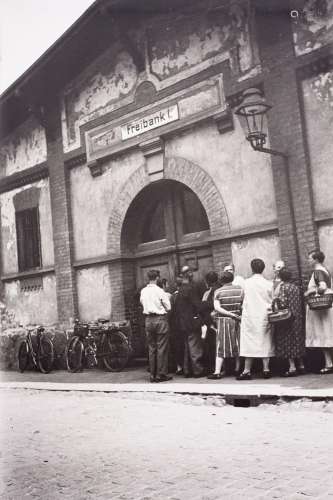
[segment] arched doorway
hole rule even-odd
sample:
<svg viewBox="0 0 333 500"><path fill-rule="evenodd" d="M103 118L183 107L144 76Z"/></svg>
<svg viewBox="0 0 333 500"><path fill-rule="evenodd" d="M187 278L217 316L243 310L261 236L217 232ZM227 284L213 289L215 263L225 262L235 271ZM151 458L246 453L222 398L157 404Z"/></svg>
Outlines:
<svg viewBox="0 0 333 500"><path fill-rule="evenodd" d="M125 294L126 308L130 316L135 342L135 349L138 354L144 354L144 324L139 305L139 293L141 289L147 282L147 273L150 268L158 269L162 277L167 279L171 290L174 286L175 279L182 266L186 264L191 266L194 272L194 277L199 286L203 286L204 277L207 271L213 269L213 260L210 242L210 225L205 209L196 194L187 186L180 182L172 180L162 180L150 184L142 189L129 206L123 225L121 235L121 253L131 257L130 270L134 287Z"/></svg>
<svg viewBox="0 0 333 500"><path fill-rule="evenodd" d="M122 254L129 254L135 257L136 287L141 288L147 281L146 272L152 268L160 270L161 276L166 278L170 283L174 281L182 266L186 264L191 266L198 281L202 281L206 272L213 267L212 254L209 241L210 233L209 222L205 210L196 194L188 187L180 182L171 180L163 180L151 184L144 188L135 198L128 209L122 229L121 242Z"/></svg>

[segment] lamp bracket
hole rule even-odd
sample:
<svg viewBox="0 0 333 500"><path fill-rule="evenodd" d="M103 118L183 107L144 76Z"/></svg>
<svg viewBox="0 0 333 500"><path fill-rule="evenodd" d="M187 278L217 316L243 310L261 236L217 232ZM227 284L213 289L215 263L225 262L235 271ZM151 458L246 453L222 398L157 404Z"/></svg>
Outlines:
<svg viewBox="0 0 333 500"><path fill-rule="evenodd" d="M268 148L256 146L252 146L252 148L256 151L263 152L271 155L278 156L282 157L286 159L288 158L288 155L285 153L275 150Z"/></svg>

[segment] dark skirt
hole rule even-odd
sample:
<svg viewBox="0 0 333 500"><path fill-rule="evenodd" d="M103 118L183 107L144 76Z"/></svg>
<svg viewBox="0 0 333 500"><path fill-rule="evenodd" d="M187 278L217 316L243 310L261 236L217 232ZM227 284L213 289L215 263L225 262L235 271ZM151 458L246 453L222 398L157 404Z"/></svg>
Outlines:
<svg viewBox="0 0 333 500"><path fill-rule="evenodd" d="M302 303L300 291L297 286L291 283L282 283L280 287L279 296L282 308L287 307L289 308L292 314L292 319L293 320L274 325L274 332L275 354L276 357L285 359L292 358L299 358L303 356L305 352L305 334L303 322L302 307Z"/></svg>
<svg viewBox="0 0 333 500"><path fill-rule="evenodd" d="M216 352L218 357L227 358L231 358L239 356L240 332L240 322L233 319L229 317L216 317L217 324L216 347Z"/></svg>

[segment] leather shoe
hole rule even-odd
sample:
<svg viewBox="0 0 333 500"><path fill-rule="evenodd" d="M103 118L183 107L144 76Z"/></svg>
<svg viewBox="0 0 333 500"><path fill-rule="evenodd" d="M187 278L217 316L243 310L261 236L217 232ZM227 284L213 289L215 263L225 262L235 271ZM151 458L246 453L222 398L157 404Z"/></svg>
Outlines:
<svg viewBox="0 0 333 500"><path fill-rule="evenodd" d="M283 377L294 377L298 375L298 374L296 370L291 370L286 371L283 375Z"/></svg>
<svg viewBox="0 0 333 500"><path fill-rule="evenodd" d="M329 374L333 373L333 367L325 367L320 370L320 374Z"/></svg>
<svg viewBox="0 0 333 500"><path fill-rule="evenodd" d="M263 378L266 379L270 379L272 376L270 370L264 370L263 373Z"/></svg>
<svg viewBox="0 0 333 500"><path fill-rule="evenodd" d="M213 380L217 380L222 378L224 376L220 373L214 373L209 375L208 374L207 379Z"/></svg>
<svg viewBox="0 0 333 500"><path fill-rule="evenodd" d="M236 377L236 380L242 381L245 380L252 380L252 376L251 373L247 372L244 372L242 373Z"/></svg>
<svg viewBox="0 0 333 500"><path fill-rule="evenodd" d="M150 382L152 383L156 383L157 382L156 377L150 376Z"/></svg>
<svg viewBox="0 0 333 500"><path fill-rule="evenodd" d="M156 381L157 383L162 382L164 382L169 381L173 379L173 377L169 375L161 375L156 377Z"/></svg>

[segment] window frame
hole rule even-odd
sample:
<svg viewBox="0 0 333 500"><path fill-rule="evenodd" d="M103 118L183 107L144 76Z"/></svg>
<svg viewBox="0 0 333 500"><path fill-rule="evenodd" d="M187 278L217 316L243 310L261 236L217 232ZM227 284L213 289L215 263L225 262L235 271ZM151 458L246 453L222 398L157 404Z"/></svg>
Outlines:
<svg viewBox="0 0 333 500"><path fill-rule="evenodd" d="M39 207L37 206L30 207L15 211L16 236L17 246L17 252L18 272L24 272L34 270L43 268L42 267L41 236L40 231L40 222ZM30 223L31 227L29 232L29 223L28 219L29 215L31 219ZM27 244L32 237L32 243Z"/></svg>

